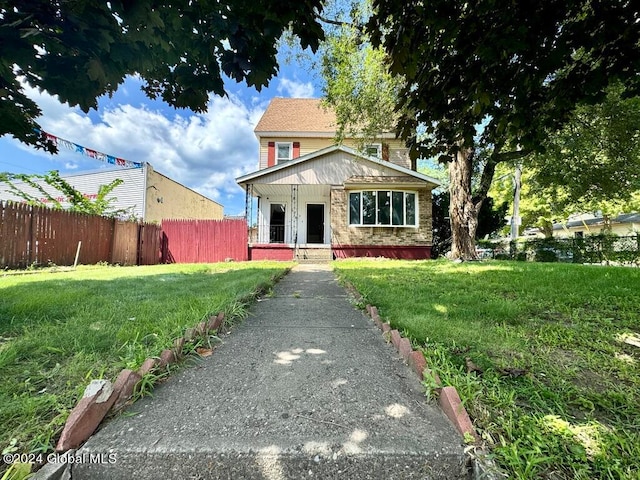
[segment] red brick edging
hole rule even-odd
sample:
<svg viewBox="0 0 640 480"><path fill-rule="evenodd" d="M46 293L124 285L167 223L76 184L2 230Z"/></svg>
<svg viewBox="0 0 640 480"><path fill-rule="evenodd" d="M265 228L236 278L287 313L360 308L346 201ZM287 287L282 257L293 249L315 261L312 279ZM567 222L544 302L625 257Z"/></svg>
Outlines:
<svg viewBox="0 0 640 480"><path fill-rule="evenodd" d="M462 403L455 387L449 386L443 387L438 374L429 368L423 353L418 350L413 350L410 340L402 336L398 330L392 329L389 324L382 321L375 306L367 304L366 310L377 327L382 331L386 341L392 343L402 358L418 376L422 380L426 380L436 386L435 390L438 394L439 403L444 413L463 437L470 436L478 443L480 439Z"/></svg>
<svg viewBox="0 0 640 480"><path fill-rule="evenodd" d="M57 453L77 448L90 437L108 413L120 410L131 400L136 386L145 375L161 372L181 359L185 343L193 341L200 337L206 337L211 332L219 330L224 324L225 318L224 313L220 312L199 323L193 328L187 329L182 337L175 339L173 348L163 350L158 358L147 358L136 372L128 369L123 369L113 384L107 380L93 380L86 389L83 396L71 412L66 422L56 448ZM479 438L460 399L455 387L442 387L442 383L437 373L428 368L425 357L421 351L412 349L410 340L401 336L399 330L392 330L389 324L382 321L375 306L366 305L366 309L376 325L383 333L387 341L392 343L405 361L421 380L428 380L437 387L433 390L438 391L440 406L462 436L469 434L478 442Z"/></svg>
<svg viewBox="0 0 640 480"><path fill-rule="evenodd" d="M68 417L56 447L56 452L63 452L77 448L90 437L108 413L118 411L129 403L133 395L136 386L145 375L164 372L171 365L182 359L183 349L186 342L192 342L201 337L207 337L211 332L218 331L224 324L225 316L223 311L216 315L212 315L207 321L200 322L193 328L187 329L182 337L175 339L173 348L163 350L157 358L147 358L136 372L123 368L114 384L107 380L95 380L90 383L83 395Z"/></svg>

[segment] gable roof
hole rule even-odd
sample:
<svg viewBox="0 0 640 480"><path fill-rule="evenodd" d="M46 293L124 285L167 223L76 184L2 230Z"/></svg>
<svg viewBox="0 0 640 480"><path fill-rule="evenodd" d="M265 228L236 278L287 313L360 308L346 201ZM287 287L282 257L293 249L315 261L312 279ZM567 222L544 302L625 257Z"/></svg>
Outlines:
<svg viewBox="0 0 640 480"><path fill-rule="evenodd" d="M242 184L271 174L275 172L288 169L300 164L333 152L340 151L347 153L353 156L400 173L431 184L435 187L441 185L440 181L432 177L425 175L404 167L373 157L365 155L351 148L340 145L334 145L297 158L291 161L264 169L236 178L237 184Z"/></svg>
<svg viewBox="0 0 640 480"><path fill-rule="evenodd" d="M320 99L306 98L285 98L275 97L271 101L254 130L255 134L270 132L304 132L325 133L332 137L335 133L337 123L335 113L331 108L323 106Z"/></svg>

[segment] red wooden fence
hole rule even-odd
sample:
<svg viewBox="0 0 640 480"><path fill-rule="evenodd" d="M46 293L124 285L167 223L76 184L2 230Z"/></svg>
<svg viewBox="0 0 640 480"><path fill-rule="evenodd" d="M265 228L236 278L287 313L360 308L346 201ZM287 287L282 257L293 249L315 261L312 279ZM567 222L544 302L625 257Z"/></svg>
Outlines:
<svg viewBox="0 0 640 480"><path fill-rule="evenodd" d="M136 265L143 258L145 264L157 264L160 260L159 249L160 229L158 225L123 222L101 216L81 214L42 207L35 207L24 204L0 202L0 268L23 268L33 265L45 266L51 264L66 266L74 264L76 254L80 244L79 264L95 264L101 262L116 263L124 265Z"/></svg>
<svg viewBox="0 0 640 480"><path fill-rule="evenodd" d="M226 219L224 220L163 220L162 225L162 262L167 263L197 263L220 262L230 259L237 261L248 261L248 233L246 219Z"/></svg>
<svg viewBox="0 0 640 480"><path fill-rule="evenodd" d="M54 264L59 265L73 265L78 247L80 241L79 263L94 264L103 261L110 261L111 241L114 231L113 220L98 216L85 215L64 211L54 210L42 207L34 207L23 204L0 202L0 267L23 268L33 264L38 265Z"/></svg>
<svg viewBox="0 0 640 480"><path fill-rule="evenodd" d="M145 223L139 225L138 234L138 254L137 265L153 265L158 264L161 260L161 252L160 248L161 234L161 227L156 224L143 224Z"/></svg>
<svg viewBox="0 0 640 480"><path fill-rule="evenodd" d="M62 266L73 265L79 241L81 243L79 264L93 264L104 262L125 265L152 265L160 262L171 263L198 263L219 262L231 259L238 261L248 261L248 235L246 219L222 220L168 220L159 225L120 221L99 216L85 215L22 204L0 202L0 268L24 268L32 264L41 265L53 264Z"/></svg>

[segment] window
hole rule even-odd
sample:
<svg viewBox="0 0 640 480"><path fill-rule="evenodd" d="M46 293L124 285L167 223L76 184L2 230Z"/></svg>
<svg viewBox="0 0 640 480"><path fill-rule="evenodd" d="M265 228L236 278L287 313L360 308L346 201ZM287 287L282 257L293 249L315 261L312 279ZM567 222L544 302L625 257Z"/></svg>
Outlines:
<svg viewBox="0 0 640 480"><path fill-rule="evenodd" d="M381 144L377 143L373 144L369 144L365 145L364 149L364 153L368 156L375 157L381 159L382 157L382 148Z"/></svg>
<svg viewBox="0 0 640 480"><path fill-rule="evenodd" d="M292 143L284 143L276 142L275 146L276 154L276 163L280 163L282 162L291 160L293 157L293 152Z"/></svg>
<svg viewBox="0 0 640 480"><path fill-rule="evenodd" d="M349 225L360 226L417 226L416 219L416 192L411 192L388 190L381 190L377 191L358 191L349 193Z"/></svg>

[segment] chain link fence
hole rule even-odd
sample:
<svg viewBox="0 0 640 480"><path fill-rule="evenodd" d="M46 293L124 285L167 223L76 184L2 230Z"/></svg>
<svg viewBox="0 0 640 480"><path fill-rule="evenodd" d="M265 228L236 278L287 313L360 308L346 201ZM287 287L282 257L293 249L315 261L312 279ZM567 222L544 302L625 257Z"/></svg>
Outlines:
<svg viewBox="0 0 640 480"><path fill-rule="evenodd" d="M478 241L478 252L481 259L513 259L523 261L552 262L580 263L585 264L622 265L640 266L640 232L631 235L621 236L610 234L603 234L574 238L551 238L519 240L515 242L503 241Z"/></svg>

